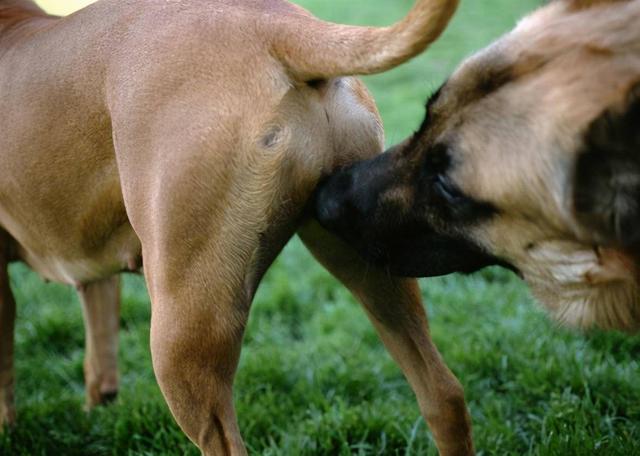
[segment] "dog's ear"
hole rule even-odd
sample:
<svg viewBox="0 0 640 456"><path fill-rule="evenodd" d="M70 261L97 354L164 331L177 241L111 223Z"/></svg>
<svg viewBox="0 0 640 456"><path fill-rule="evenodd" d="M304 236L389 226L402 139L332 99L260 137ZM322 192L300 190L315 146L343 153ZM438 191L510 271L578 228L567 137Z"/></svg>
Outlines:
<svg viewBox="0 0 640 456"><path fill-rule="evenodd" d="M618 245L627 246L640 242L640 82L630 90L622 107L611 108L604 111L589 127L586 133L582 148L577 157L573 194L574 209L578 220L584 227L594 232L599 240Z"/></svg>

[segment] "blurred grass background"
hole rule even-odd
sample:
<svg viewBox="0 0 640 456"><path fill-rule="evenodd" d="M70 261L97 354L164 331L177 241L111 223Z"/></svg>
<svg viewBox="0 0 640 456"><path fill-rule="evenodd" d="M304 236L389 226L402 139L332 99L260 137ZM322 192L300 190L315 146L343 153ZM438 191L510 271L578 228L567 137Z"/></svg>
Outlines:
<svg viewBox="0 0 640 456"><path fill-rule="evenodd" d="M511 274L496 268L467 277L457 275L421 281L430 316L433 337L448 363L464 385L474 424L475 441L480 455L640 455L640 398L638 362L640 338L611 333L578 334L557 328L537 309L524 286ZM252 310L234 393L241 428L251 454L272 455L430 455L437 454L408 385L381 345L366 317L348 293L314 262L297 240L293 240L264 279ZM153 377L148 346L149 302L142 279L127 275L124 280L120 360L122 378L119 398L114 405L84 414L82 373L83 331L80 307L72 288L44 283L20 264L11 267L12 285L18 302L17 351L17 395L19 427L0 436L0 455L152 455L199 454L174 424ZM366 79L384 118L388 143L397 142L419 126L425 100L462 58L511 28L519 17L539 5L539 0L463 0L460 10L444 37L429 52L395 71ZM319 17L339 22L386 25L409 10L412 0L299 0ZM88 1L40 1L50 12L67 13Z"/></svg>

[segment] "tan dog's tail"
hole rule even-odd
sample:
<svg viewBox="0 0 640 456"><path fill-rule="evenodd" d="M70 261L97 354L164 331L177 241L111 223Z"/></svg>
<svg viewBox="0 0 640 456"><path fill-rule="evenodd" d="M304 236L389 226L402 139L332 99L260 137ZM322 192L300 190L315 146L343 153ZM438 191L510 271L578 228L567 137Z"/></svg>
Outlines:
<svg viewBox="0 0 640 456"><path fill-rule="evenodd" d="M346 75L360 75L378 73L395 67L420 53L440 36L457 8L460 0L417 0L413 8L405 18L390 27L368 27L341 25L321 21L310 17L296 21L296 25L286 24L275 35L274 50L276 55L285 65L295 79L306 81L317 79L324 79Z"/></svg>

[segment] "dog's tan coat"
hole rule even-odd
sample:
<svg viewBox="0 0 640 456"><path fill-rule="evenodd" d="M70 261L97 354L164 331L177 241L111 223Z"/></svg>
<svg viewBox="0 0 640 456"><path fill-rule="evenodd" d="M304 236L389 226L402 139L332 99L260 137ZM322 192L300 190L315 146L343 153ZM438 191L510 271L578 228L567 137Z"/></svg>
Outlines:
<svg viewBox="0 0 640 456"><path fill-rule="evenodd" d="M559 321L573 326L639 331L640 323L640 135L640 0L555 0L524 18L516 28L463 62L428 102L426 117L418 132L380 157L336 172L318 192L317 213L322 222L353 243L363 255L390 269L417 277L475 269L493 264L507 265L520 272L534 293Z"/></svg>
<svg viewBox="0 0 640 456"><path fill-rule="evenodd" d="M117 385L115 357L118 300L117 281L109 277L122 270L137 270L143 264L152 304L151 347L155 372L168 404L181 427L206 455L245 454L233 408L231 390L249 305L262 275L290 236L297 231L308 247L363 303L382 338L408 377L442 454L472 453L469 419L459 384L446 367L428 336L427 324L416 283L369 269L347 247L306 219L304 207L319 178L337 166L380 152L383 142L382 127L373 101L360 81L346 76L386 70L417 54L439 35L457 6L457 1L421 0L399 24L381 29L342 26L318 21L300 8L279 0L216 1L102 0L64 19L47 16L28 1L0 1L0 208L2 279L0 362L0 424L14 421L12 349L15 307L6 276L7 262L21 258L46 278L78 286L83 301L88 334L85 368L89 406L112 396Z"/></svg>
<svg viewBox="0 0 640 456"><path fill-rule="evenodd" d="M443 91L442 101L434 106L433 114L443 124L441 136L455 136L459 163L453 178L465 192L480 200L492 202L502 213L492 222L478 226L470 235L490 251L518 267L540 301L562 322L578 326L637 330L640 326L640 298L637 266L628 258L593 246L608 242L576 220L573 197L574 168L586 129L604 110L617 106L622 108L630 91L640 80L640 1L606 1L557 1L522 20L514 30L461 65ZM489 95L467 103L459 96L484 73L511 73L510 82Z"/></svg>

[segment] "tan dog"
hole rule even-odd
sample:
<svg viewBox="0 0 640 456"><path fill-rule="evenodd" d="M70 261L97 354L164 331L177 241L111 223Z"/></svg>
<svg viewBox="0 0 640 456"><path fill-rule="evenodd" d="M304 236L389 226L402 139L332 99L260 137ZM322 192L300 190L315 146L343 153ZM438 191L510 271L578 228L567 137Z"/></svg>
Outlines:
<svg viewBox="0 0 640 456"><path fill-rule="evenodd" d="M352 167L334 175L318 195L318 211L321 221L351 241L366 257L403 275L422 276L474 270L490 264L503 264L519 271L545 306L562 322L583 327L596 326L634 331L640 329L639 248L640 234L640 0L558 0L530 15L496 43L464 62L427 104L427 116L420 130L404 143L373 160Z"/></svg>
<svg viewBox="0 0 640 456"><path fill-rule="evenodd" d="M0 423L13 423L13 331L15 308L6 272L8 262L22 259L46 278L77 286L83 304L87 330L85 372L89 407L115 395L117 388L118 271L141 269L142 260L152 303L151 346L155 374L172 412L184 432L208 455L245 454L232 403L232 386L249 306L262 275L296 230L315 256L357 296L411 384L442 454L472 454L470 424L461 389L430 340L419 291L414 281L392 278L383 270L369 269L346 245L311 222L304 208L319 178L336 167L377 154L383 146L383 131L374 103L361 81L345 76L385 71L417 54L440 35L457 6L457 0L419 0L404 20L389 28L352 27L320 22L302 9L280 0L104 0L64 19L47 16L30 2L0 0L0 237L1 286L0 317Z"/></svg>

